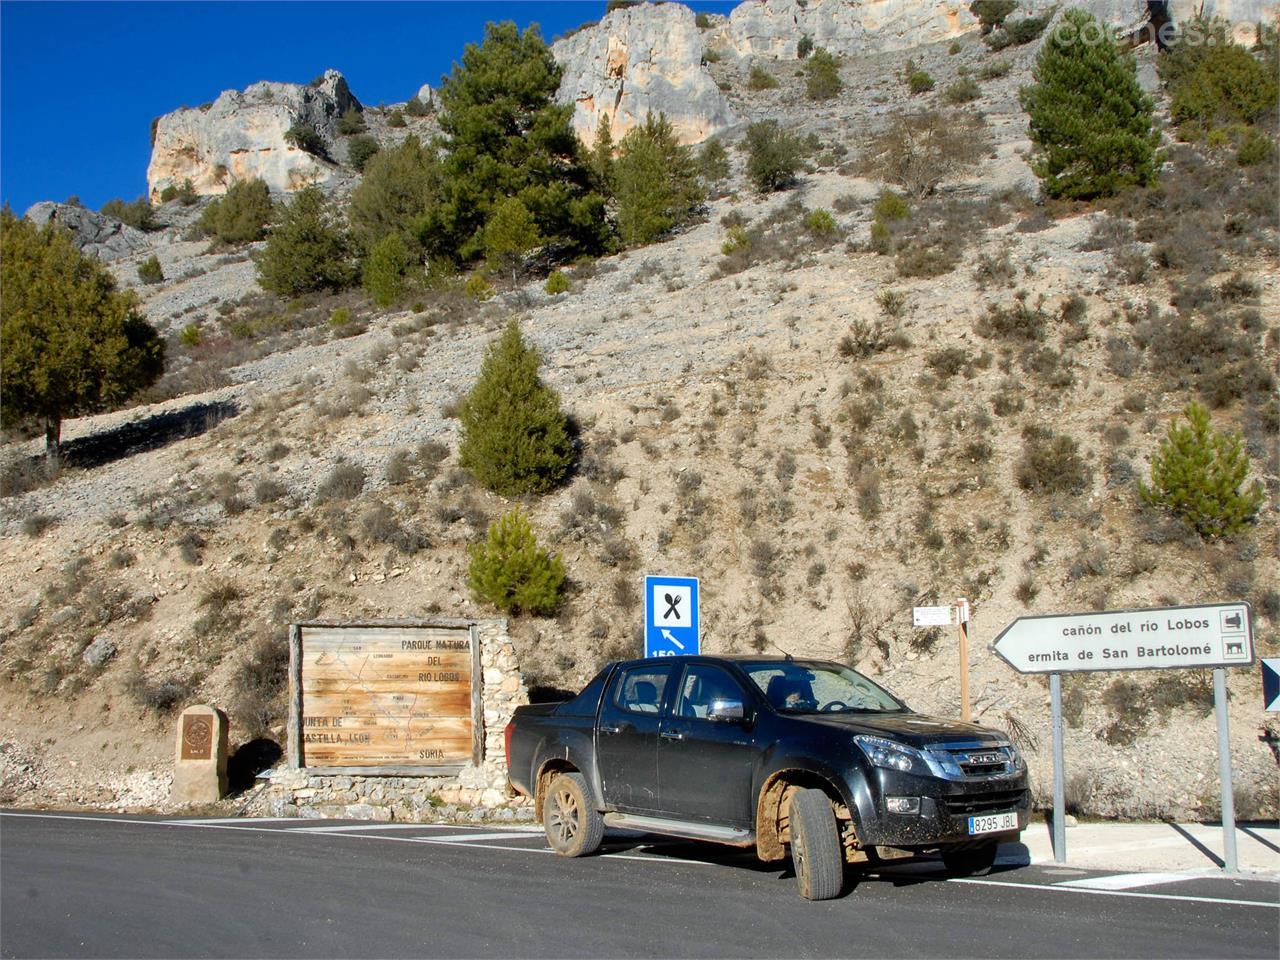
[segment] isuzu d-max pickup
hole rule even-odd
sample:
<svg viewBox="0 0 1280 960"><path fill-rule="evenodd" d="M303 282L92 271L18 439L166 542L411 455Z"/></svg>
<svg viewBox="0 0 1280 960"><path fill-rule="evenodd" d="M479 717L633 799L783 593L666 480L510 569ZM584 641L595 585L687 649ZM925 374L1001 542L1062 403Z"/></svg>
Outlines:
<svg viewBox="0 0 1280 960"><path fill-rule="evenodd" d="M920 715L870 679L839 663L794 658L693 656L653 658L610 663L572 700L519 707L505 733L511 789L533 798L552 850L574 858L597 850L607 826L753 848L763 861L782 861L790 854L802 897L825 900L841 893L845 866L929 854L940 854L948 870L963 875L991 869L999 842L1015 839L1028 823L1030 803L1025 762L1005 733L977 725Z"/></svg>

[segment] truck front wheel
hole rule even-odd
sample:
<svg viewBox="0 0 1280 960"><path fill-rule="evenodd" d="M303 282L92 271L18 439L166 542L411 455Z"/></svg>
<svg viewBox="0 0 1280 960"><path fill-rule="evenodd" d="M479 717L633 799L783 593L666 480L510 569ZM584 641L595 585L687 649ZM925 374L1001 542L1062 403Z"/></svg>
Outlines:
<svg viewBox="0 0 1280 960"><path fill-rule="evenodd" d="M833 809L830 801L820 789L799 789L791 797L789 815L791 838L791 854L801 897L812 900L830 899L839 895L843 884L844 859Z"/></svg>
<svg viewBox="0 0 1280 960"><path fill-rule="evenodd" d="M598 848L602 840L604 828L603 819L591 801L585 780L580 773L561 773L553 779L543 804L543 822L549 845L554 852L561 856L578 857L590 854Z"/></svg>

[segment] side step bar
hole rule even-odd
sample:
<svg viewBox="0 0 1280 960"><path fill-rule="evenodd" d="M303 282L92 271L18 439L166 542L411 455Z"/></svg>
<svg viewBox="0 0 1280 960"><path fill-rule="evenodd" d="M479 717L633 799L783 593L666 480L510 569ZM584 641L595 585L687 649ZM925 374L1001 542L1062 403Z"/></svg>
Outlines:
<svg viewBox="0 0 1280 960"><path fill-rule="evenodd" d="M603 815L606 826L685 838L710 841L738 847L749 847L755 845L755 833L750 830L705 823L681 821L648 816L613 812Z"/></svg>

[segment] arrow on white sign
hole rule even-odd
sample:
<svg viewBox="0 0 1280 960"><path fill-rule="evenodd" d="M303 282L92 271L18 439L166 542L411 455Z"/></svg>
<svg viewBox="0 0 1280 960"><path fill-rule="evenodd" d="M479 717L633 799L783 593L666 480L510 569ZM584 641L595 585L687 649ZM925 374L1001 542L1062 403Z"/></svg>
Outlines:
<svg viewBox="0 0 1280 960"><path fill-rule="evenodd" d="M685 645L678 640L668 629L661 629L661 635L665 639L681 650L685 650Z"/></svg>
<svg viewBox="0 0 1280 960"><path fill-rule="evenodd" d="M1241 601L1225 604L1025 617L1017 619L996 637L990 649L1021 673L1052 673L1090 671L1244 666L1253 662L1250 604Z"/></svg>

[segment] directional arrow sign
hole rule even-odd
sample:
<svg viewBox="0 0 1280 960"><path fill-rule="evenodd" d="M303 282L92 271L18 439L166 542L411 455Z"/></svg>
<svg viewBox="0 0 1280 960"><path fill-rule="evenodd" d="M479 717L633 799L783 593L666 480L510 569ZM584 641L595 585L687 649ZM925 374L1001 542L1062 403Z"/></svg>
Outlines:
<svg viewBox="0 0 1280 960"><path fill-rule="evenodd" d="M1250 605L1242 600L1233 603L1074 614L1023 617L1010 624L994 640L990 649L1021 673L1037 673L1244 666L1254 661Z"/></svg>

